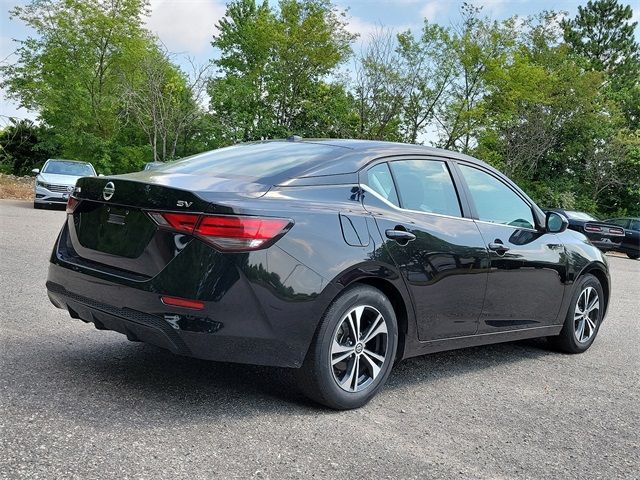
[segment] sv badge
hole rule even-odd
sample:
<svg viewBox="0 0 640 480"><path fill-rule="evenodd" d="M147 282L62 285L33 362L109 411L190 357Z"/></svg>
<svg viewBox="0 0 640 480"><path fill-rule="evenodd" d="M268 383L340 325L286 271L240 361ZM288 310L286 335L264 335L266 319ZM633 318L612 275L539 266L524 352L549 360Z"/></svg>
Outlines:
<svg viewBox="0 0 640 480"><path fill-rule="evenodd" d="M182 200L178 200L177 202L177 206L180 207L184 207L188 208L189 207L194 203Z"/></svg>

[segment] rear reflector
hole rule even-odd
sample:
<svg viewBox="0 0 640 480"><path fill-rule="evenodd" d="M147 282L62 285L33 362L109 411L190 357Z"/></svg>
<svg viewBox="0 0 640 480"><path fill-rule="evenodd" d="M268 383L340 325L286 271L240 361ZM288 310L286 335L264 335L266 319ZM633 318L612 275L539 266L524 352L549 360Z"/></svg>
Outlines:
<svg viewBox="0 0 640 480"><path fill-rule="evenodd" d="M66 213L68 214L72 214L75 210L80 202L81 201L71 195L68 199L66 206Z"/></svg>
<svg viewBox="0 0 640 480"><path fill-rule="evenodd" d="M226 251L247 251L262 248L285 233L292 224L291 220L278 218L266 217L220 215L206 215L166 212L148 212L152 219L161 227L170 229L194 235L220 249Z"/></svg>
<svg viewBox="0 0 640 480"><path fill-rule="evenodd" d="M169 306L173 306L192 309L198 310L202 310L205 306L204 302L179 298L178 297L162 296L161 299L162 303Z"/></svg>

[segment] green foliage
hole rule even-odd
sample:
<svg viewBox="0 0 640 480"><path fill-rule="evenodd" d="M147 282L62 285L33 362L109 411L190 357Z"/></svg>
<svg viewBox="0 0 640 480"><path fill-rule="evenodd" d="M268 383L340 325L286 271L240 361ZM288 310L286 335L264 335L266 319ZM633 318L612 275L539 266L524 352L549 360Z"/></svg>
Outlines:
<svg viewBox="0 0 640 480"><path fill-rule="evenodd" d="M221 75L210 82L211 111L219 122L219 134L225 144L237 141L287 136L292 133L304 133L313 136L325 136L330 133L343 131L342 124L349 122L349 113L344 111L344 102L336 98L336 114L345 113L346 117L328 121L318 102L327 98L327 91L337 91L340 87L327 83L328 76L350 55L350 44L354 37L346 31L343 13L336 11L329 0L281 0L277 10L271 9L266 1L259 5L253 0L238 0L228 3L226 15L218 25L219 34L214 37L213 46L220 50L220 58L214 62Z"/></svg>
<svg viewBox="0 0 640 480"><path fill-rule="evenodd" d="M0 130L0 172L18 175L29 175L33 168L40 168L48 158L57 157L60 152L60 146L52 130L27 120L15 120L11 119L10 125Z"/></svg>
<svg viewBox="0 0 640 480"><path fill-rule="evenodd" d="M542 206L559 206L608 215L618 213L640 215L640 48L635 39L631 8L614 0L590 0L569 20L559 12L544 11L532 17L496 21L482 15L482 8L463 2L459 21L447 27L424 21L420 31L395 33L383 28L368 40L351 76L345 69L355 37L346 30L345 14L329 0L280 0L276 7L265 0L231 0L214 36L216 76L209 79L206 66L186 74L143 25L148 0L34 0L12 10L12 15L34 30L35 35L20 42L15 64L1 67L2 86L14 100L39 114L39 125L15 122L1 131L0 169L23 174L52 155L92 161L102 174L139 170L146 161L171 159L241 141L289 136L363 138L426 143L475 155L509 174ZM203 106L205 86L210 101L208 110Z"/></svg>

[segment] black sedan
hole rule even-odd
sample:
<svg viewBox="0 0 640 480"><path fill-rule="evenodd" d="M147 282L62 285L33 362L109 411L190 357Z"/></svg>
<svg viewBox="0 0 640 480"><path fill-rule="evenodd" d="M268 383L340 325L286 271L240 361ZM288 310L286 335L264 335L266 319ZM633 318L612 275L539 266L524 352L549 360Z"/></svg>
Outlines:
<svg viewBox="0 0 640 480"><path fill-rule="evenodd" d="M606 220L607 223L615 225L624 229L625 236L619 246L614 250L627 254L628 257L632 259L636 259L640 258L640 218L628 217L621 218L614 218Z"/></svg>
<svg viewBox="0 0 640 480"><path fill-rule="evenodd" d="M601 221L588 213L554 208L548 210L563 214L567 218L569 223L568 228L584 234L591 242L594 245L604 252L617 250L620 246L625 236L624 229L608 221Z"/></svg>
<svg viewBox="0 0 640 480"><path fill-rule="evenodd" d="M67 207L67 220L54 246L46 287L53 304L97 328L121 332L130 339L162 346L177 354L207 359L295 368L301 389L313 400L340 410L363 406L383 386L395 361L431 352L534 337L549 337L553 345L566 352L582 353L592 345L606 313L611 290L606 258L582 234L566 229L567 221L560 213L544 213L509 179L483 162L461 154L420 146L357 140L306 140L295 139L238 145L197 155L150 171L109 177L80 179Z"/></svg>

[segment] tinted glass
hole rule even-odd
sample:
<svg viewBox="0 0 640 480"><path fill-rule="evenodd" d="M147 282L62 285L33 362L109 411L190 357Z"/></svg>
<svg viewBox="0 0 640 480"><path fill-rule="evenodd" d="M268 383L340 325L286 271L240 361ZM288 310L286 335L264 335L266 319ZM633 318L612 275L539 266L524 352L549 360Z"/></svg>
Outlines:
<svg viewBox="0 0 640 480"><path fill-rule="evenodd" d="M45 169L43 169L43 173L78 176L91 176L95 175L93 168L90 164L79 163L68 161L49 161Z"/></svg>
<svg viewBox="0 0 640 480"><path fill-rule="evenodd" d="M375 191L390 202L397 206L399 205L396 191L392 177L387 163L382 163L373 167L367 171L367 185L371 187Z"/></svg>
<svg viewBox="0 0 640 480"><path fill-rule="evenodd" d="M610 219L605 221L607 223L620 226L624 228L628 228L630 220L626 219Z"/></svg>
<svg viewBox="0 0 640 480"><path fill-rule="evenodd" d="M235 177L258 178L275 176L295 167L314 164L319 162L334 154L343 150L338 147L308 143L278 142L267 142L254 144L236 145L192 156L155 169L153 171L198 174L210 174L223 177Z"/></svg>
<svg viewBox="0 0 640 480"><path fill-rule="evenodd" d="M455 216L461 216L461 211L456 191L452 179L445 162L426 160L410 160L406 161L394 161L389 164L396 182L402 208L426 212Z"/></svg>
<svg viewBox="0 0 640 480"><path fill-rule="evenodd" d="M534 228L534 221L531 209L519 196L506 185L496 178L475 168L459 165L469 187L480 220L519 227Z"/></svg>
<svg viewBox="0 0 640 480"><path fill-rule="evenodd" d="M630 223L630 229L636 231L640 231L640 220L632 220Z"/></svg>

